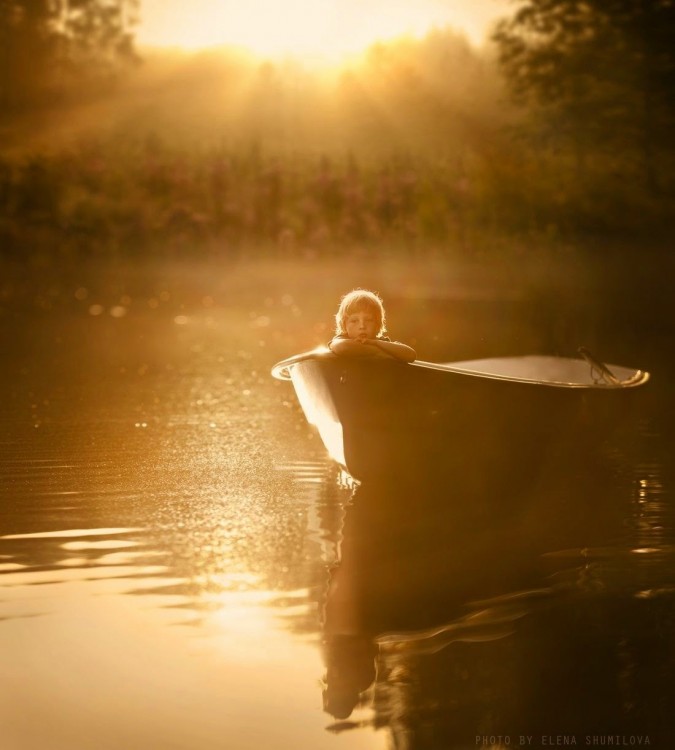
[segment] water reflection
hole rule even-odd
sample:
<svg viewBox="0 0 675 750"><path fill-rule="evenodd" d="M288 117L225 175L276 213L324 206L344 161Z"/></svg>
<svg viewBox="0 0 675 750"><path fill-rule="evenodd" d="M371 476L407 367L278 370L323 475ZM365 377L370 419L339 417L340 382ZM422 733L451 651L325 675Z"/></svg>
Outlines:
<svg viewBox="0 0 675 750"><path fill-rule="evenodd" d="M177 333L172 321L127 318L112 321L71 318L27 323L11 341L0 379L6 398L0 406L3 427L0 494L0 643L3 677L0 689L2 747L103 749L124 747L241 748L284 747L329 747L316 686L321 671L317 614L325 567L335 556L335 536L339 520L324 458L318 455L303 419L279 395L278 385L267 377L267 356L236 319L214 332L194 319ZM363 749L379 746L371 735L355 741ZM218 352L231 352L224 363Z"/></svg>
<svg viewBox="0 0 675 750"><path fill-rule="evenodd" d="M464 748L476 745L476 736L506 737L513 745L521 735L533 737L533 748L551 743L550 736L564 736L582 746L587 738L623 735L649 737L652 746L665 747L675 728L675 697L670 678L675 662L675 547L663 543L661 532L646 538L644 526L626 527L627 509L643 506L644 483L626 481L626 475L644 467L613 464L606 474L596 464L567 473L550 467L546 477L529 492L467 498L454 495L451 487L419 484L358 487L345 513L339 563L332 569L324 610L324 709L333 719L328 728L335 732L367 726L386 727L396 748ZM672 539L673 524L660 530ZM603 502L603 493L610 493L612 502Z"/></svg>
<svg viewBox="0 0 675 750"><path fill-rule="evenodd" d="M259 539L246 538L232 515L250 504L231 508L216 494L195 492L187 499L165 485L144 509L124 504L135 493L118 475L115 493L84 494L79 503L65 508L56 492L39 496L43 511L22 508L14 525L32 528L41 520L44 531L16 531L0 536L0 620L3 660L0 712L4 740L17 747L83 748L150 747L198 748L277 746L281 735L284 747L329 747L330 737L324 733L316 684L321 669L316 641L318 603L325 566L336 559L335 518L341 515L327 463L286 461L265 477L265 485L280 496L255 499L255 483L248 483L247 500L262 516L245 520L249 531L261 534ZM139 524L125 527L103 524L120 515ZM368 736L355 742L359 748L379 747L378 739ZM14 495L19 501L30 498L29 485ZM83 521L89 514L89 524L68 525L69 520Z"/></svg>
<svg viewBox="0 0 675 750"><path fill-rule="evenodd" d="M665 682L672 665L673 543L671 447L662 422L646 422L635 433L635 445L573 466L551 456L530 493L519 483L496 495L471 495L456 482L361 487L354 493L339 482L288 391L265 375L270 363L303 346L296 341L250 338L249 310L226 310L208 326L192 313L187 324L138 315L30 320L14 329L2 372L0 484L0 637L3 671L0 693L1 744L28 749L166 747L183 749L345 746L370 750L395 740L398 747L476 747L474 733L647 728L654 745L671 730L672 688ZM668 412L658 402L651 414Z"/></svg>

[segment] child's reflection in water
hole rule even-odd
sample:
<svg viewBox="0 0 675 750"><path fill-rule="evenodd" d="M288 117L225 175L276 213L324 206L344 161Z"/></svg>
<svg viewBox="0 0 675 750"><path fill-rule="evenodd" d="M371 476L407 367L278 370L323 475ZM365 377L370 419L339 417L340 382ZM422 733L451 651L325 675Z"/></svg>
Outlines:
<svg viewBox="0 0 675 750"><path fill-rule="evenodd" d="M339 563L332 571L325 603L323 624L326 672L323 709L335 718L346 719L358 705L362 695L376 679L377 636L387 632L412 632L446 624L465 612L465 605L470 601L508 591L531 580L533 552L523 540L523 530L517 521L501 523L498 535L486 519L490 506L479 498L461 497L461 503L450 501L450 490L445 486L436 487L404 486L399 483L391 486L359 486L344 517Z"/></svg>

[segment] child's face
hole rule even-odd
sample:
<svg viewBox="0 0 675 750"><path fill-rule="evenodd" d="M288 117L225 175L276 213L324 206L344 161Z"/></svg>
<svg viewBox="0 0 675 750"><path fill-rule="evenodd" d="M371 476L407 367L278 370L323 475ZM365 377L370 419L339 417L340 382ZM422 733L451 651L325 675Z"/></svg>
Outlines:
<svg viewBox="0 0 675 750"><path fill-rule="evenodd" d="M345 323L345 329L347 334L350 339L372 339L376 337L380 327L380 322L378 316L374 311L367 308L362 308L347 315Z"/></svg>

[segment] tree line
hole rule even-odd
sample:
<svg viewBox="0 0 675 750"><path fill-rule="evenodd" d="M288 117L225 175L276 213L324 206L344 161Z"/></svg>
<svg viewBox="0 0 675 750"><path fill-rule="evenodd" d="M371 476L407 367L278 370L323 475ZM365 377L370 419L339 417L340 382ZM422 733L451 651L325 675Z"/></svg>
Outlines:
<svg viewBox="0 0 675 750"><path fill-rule="evenodd" d="M134 30L138 22L139 0L0 0L0 111L5 117L72 100L94 92L109 89L123 68L137 59L134 47Z"/></svg>
<svg viewBox="0 0 675 750"><path fill-rule="evenodd" d="M589 157L602 157L606 162L631 161L639 164L642 178L651 193L673 188L673 134L675 126L675 4L670 0L518 0L514 14L500 22L494 36L502 69L516 99L528 109L530 137L546 144L549 150L571 148L582 175Z"/></svg>
<svg viewBox="0 0 675 750"><path fill-rule="evenodd" d="M424 39L375 44L360 62L328 84L285 65L214 61L206 54L169 75L160 72L154 89L142 67L120 89L117 80L138 57L133 44L139 0L0 0L1 67L0 96L5 118L119 89L101 122L116 126L60 150L55 139L44 152L0 157L0 225L5 251L20 254L27 244L134 251L147 245L195 247L200 243L234 250L249 245L328 252L337 245L385 242L416 248L425 244L474 250L489 237L514 236L518 246L592 238L669 237L675 191L672 131L675 124L675 4L670 0L516 0L512 13L497 24L491 45L479 52L452 30L435 30ZM182 143L171 134L186 133Z"/></svg>

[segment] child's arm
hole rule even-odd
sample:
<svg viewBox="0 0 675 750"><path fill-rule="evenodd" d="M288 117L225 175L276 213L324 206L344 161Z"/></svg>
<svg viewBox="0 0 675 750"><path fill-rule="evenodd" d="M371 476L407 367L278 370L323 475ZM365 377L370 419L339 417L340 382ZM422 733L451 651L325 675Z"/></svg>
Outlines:
<svg viewBox="0 0 675 750"><path fill-rule="evenodd" d="M385 353L371 346L367 346L367 340L339 338L334 338L329 344L329 349L334 353L338 355L365 357L388 357Z"/></svg>
<svg viewBox="0 0 675 750"><path fill-rule="evenodd" d="M334 338L329 344L330 349L334 354L352 356L393 358L405 362L413 362L416 358L416 352L405 344L377 339L367 339L363 340L355 339Z"/></svg>
<svg viewBox="0 0 675 750"><path fill-rule="evenodd" d="M391 357L404 362L413 362L416 358L416 353L414 349L402 343L377 339L370 339L366 341L367 345L373 346Z"/></svg>

